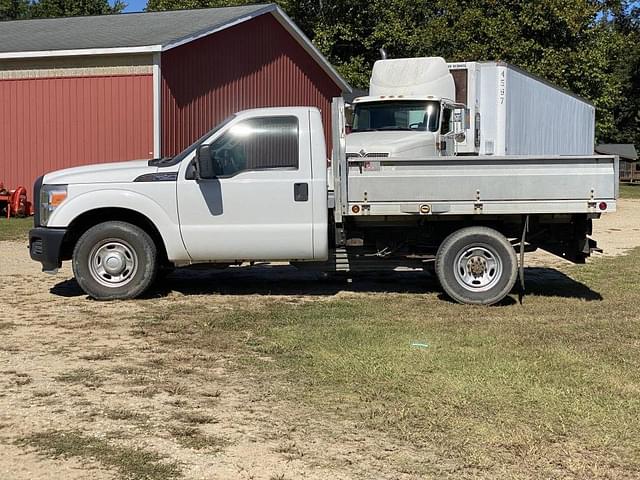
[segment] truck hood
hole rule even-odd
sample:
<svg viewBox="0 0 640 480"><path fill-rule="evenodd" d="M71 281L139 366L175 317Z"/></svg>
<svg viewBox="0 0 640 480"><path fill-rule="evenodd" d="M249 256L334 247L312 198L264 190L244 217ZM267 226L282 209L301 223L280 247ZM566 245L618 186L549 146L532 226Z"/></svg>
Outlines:
<svg viewBox="0 0 640 480"><path fill-rule="evenodd" d="M45 184L75 184L98 183L125 183L132 182L140 175L157 172L158 168L154 166L149 166L149 160L135 160L125 162L107 163L76 167L54 171L45 175L43 182Z"/></svg>
<svg viewBox="0 0 640 480"><path fill-rule="evenodd" d="M355 154L370 153L386 153L392 157L430 156L435 154L435 133L431 132L407 131L373 131L369 132L358 132L347 135L346 140L346 152Z"/></svg>

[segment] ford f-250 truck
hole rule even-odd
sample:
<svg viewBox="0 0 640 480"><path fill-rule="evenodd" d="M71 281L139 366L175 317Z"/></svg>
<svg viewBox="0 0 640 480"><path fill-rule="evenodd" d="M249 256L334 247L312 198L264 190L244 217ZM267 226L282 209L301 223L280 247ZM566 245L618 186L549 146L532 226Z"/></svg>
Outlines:
<svg viewBox="0 0 640 480"><path fill-rule="evenodd" d="M89 296L101 300L134 298L145 292L164 269L199 263L230 265L253 261L287 261L299 267L329 272L433 268L445 292L460 303L493 304L507 296L515 285L525 251L541 248L580 264L596 247L590 237L592 220L616 208L618 159L612 156L490 156L399 158L346 158L345 149L344 106L340 98L333 105L333 156L329 170L320 111L307 107L257 109L240 112L227 119L175 157L80 167L48 173L35 183L35 227L29 234L30 255L48 272L56 272L62 261L71 260L76 281Z"/></svg>

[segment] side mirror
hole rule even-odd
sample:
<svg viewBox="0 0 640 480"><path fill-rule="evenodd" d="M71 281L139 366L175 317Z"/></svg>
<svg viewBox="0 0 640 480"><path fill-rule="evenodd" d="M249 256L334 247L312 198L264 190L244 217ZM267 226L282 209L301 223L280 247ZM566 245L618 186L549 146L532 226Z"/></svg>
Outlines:
<svg viewBox="0 0 640 480"><path fill-rule="evenodd" d="M470 127L470 110L464 106L459 108L455 108L453 112L453 117L454 131L464 131Z"/></svg>
<svg viewBox="0 0 640 480"><path fill-rule="evenodd" d="M211 156L211 150L210 145L203 144L199 146L196 152L196 157L197 177L201 179L212 179L216 177L216 173L214 169L213 162Z"/></svg>
<svg viewBox="0 0 640 480"><path fill-rule="evenodd" d="M454 133L454 137L457 142L463 142L466 137L465 131L470 127L470 110L464 107L459 107L454 109L453 114L453 127L452 132Z"/></svg>

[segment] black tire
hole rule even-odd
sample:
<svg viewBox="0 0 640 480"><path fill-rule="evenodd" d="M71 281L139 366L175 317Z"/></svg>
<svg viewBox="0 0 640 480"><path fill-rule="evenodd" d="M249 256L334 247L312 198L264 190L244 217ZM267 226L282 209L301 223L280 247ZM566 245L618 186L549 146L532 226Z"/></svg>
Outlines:
<svg viewBox="0 0 640 480"><path fill-rule="evenodd" d="M446 293L454 300L459 303L489 305L498 303L510 293L517 279L517 259L514 248L504 236L496 230L485 227L467 227L459 230L448 236L440 246L436 255L435 270L441 285Z"/></svg>
<svg viewBox="0 0 640 480"><path fill-rule="evenodd" d="M155 280L158 269L157 247L151 237L142 229L129 223L118 221L110 221L96 225L85 232L76 243L73 253L72 262L74 275L81 288L90 296L97 300L131 299L143 294Z"/></svg>

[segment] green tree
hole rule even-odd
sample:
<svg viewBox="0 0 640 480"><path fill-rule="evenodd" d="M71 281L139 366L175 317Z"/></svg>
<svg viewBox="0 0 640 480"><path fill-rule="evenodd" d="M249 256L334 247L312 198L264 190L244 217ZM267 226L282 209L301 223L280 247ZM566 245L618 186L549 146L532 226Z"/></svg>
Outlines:
<svg viewBox="0 0 640 480"><path fill-rule="evenodd" d="M29 0L0 0L0 21L7 20L12 20L28 18L29 16L29 6L30 8Z"/></svg>
<svg viewBox="0 0 640 480"><path fill-rule="evenodd" d="M108 0L40 0L30 4L30 16L35 18L64 17L86 15L101 15L119 13L127 6L122 0L117 0L113 6L109 4Z"/></svg>
<svg viewBox="0 0 640 480"><path fill-rule="evenodd" d="M184 9L207 8L247 5L255 4L260 2L245 0L149 0L147 6L147 10L154 11Z"/></svg>
<svg viewBox="0 0 640 480"><path fill-rule="evenodd" d="M634 143L640 151L640 4L636 2L609 2L610 11L605 19L623 39L622 48L618 51L615 75L621 79L622 85L620 97L613 110L616 126L616 130L610 140L614 142L627 143Z"/></svg>

